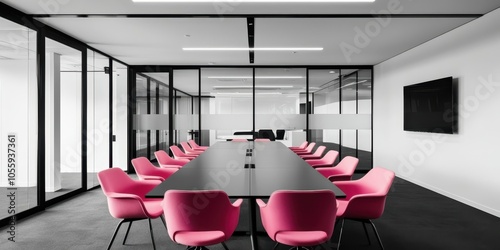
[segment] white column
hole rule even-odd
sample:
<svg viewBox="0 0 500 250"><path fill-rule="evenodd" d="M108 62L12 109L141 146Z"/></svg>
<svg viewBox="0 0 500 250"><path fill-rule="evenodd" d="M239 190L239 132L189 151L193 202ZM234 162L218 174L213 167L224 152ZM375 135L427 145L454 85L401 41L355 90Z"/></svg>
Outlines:
<svg viewBox="0 0 500 250"><path fill-rule="evenodd" d="M48 53L46 63L46 122L46 140L45 144L46 148L45 177L45 186L46 192L54 192L61 189L61 136L60 132L61 118L61 89L60 54L52 53Z"/></svg>

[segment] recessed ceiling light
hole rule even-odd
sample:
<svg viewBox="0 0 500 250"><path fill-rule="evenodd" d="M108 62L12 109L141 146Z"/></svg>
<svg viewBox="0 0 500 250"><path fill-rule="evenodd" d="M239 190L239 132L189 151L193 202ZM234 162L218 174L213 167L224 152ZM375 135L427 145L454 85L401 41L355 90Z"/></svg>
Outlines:
<svg viewBox="0 0 500 250"><path fill-rule="evenodd" d="M288 3L293 2L314 2L325 3L348 2L346 3L353 2L351 3L360 2L375 2L375 0L238 0L238 2L260 3L273 2L275 3L278 2ZM131 0L134 2L166 2L164 3L173 2L227 2L227 0Z"/></svg>
<svg viewBox="0 0 500 250"><path fill-rule="evenodd" d="M185 51L321 51L324 49L321 47L311 47L289 48L283 47L271 48L257 48L235 47L231 48L227 47L212 48L204 47L206 48L200 47L198 48L181 48Z"/></svg>

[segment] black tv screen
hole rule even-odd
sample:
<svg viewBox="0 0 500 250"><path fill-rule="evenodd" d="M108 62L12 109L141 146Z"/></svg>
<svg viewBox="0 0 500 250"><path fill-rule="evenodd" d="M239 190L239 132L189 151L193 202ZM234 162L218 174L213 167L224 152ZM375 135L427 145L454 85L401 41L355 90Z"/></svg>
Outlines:
<svg viewBox="0 0 500 250"><path fill-rule="evenodd" d="M442 133L450 134L457 133L458 116L457 111L457 94L452 77L449 77L407 86L404 87L404 130L407 131Z"/></svg>

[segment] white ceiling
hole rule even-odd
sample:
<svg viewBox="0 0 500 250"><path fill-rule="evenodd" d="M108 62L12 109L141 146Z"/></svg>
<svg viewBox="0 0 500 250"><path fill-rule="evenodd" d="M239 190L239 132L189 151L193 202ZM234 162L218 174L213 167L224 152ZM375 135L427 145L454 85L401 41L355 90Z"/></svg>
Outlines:
<svg viewBox="0 0 500 250"><path fill-rule="evenodd" d="M219 3L134 3L130 0L55 0L51 1L29 0L2 0L7 4L30 14L369 14L373 11L389 10L389 5L401 6L402 10L401 14L484 14L500 6L500 2L496 0L382 0L377 0L372 3L257 3L243 3L237 0L227 0Z"/></svg>
<svg viewBox="0 0 500 250"><path fill-rule="evenodd" d="M390 9L389 3L400 2L398 14L484 14L500 7L500 0L417 0L377 0L373 3L338 4L316 3L288 4L278 3L241 3L237 1L228 1L219 4L209 3L166 3L160 4L146 3L134 3L130 0L58 0L50 1L28 0L5 0L4 2L29 14L52 14L56 16L47 18L38 19L106 53L131 65L249 65L249 53L244 51L209 52L203 51L182 51L183 47L248 47L247 18L143 18L101 17L79 18L68 16L57 16L63 14L369 14L373 12L379 13ZM255 18L255 47L324 47L324 51L296 52L255 51L255 65L374 65L386 60L473 20L472 18L424 18L392 18L383 27L373 18ZM359 38L358 29L378 28L366 44L360 47L355 44L355 39ZM356 47L356 52L347 57L341 48L350 45Z"/></svg>

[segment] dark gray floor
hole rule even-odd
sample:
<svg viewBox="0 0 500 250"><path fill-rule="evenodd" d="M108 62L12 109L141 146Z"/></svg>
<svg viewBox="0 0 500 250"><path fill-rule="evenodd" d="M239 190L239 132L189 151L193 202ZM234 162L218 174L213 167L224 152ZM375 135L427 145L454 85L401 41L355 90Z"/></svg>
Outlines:
<svg viewBox="0 0 500 250"><path fill-rule="evenodd" d="M57 197L80 188L81 188L81 173L61 173L61 189L54 192L45 192L46 200L50 200ZM37 187L31 187L27 188L17 188L16 193L16 209L17 213L24 211L37 205ZM8 201L10 200L1 198L0 201L0 218L8 217L8 210L3 208L7 208ZM93 187L99 185L96 173L90 173L87 175L88 183L88 187ZM0 187L0 193L1 197L6 197L11 191L4 187Z"/></svg>
<svg viewBox="0 0 500 250"><path fill-rule="evenodd" d="M468 249L481 250L500 249L500 219L397 178L387 200L386 210L382 218L374 221L382 238L386 249L404 250L431 249ZM20 249L24 250L37 249L105 249L118 220L111 217L107 211L106 200L101 190L97 189L50 208L43 212L18 222L16 230L16 243L8 242L5 228L0 229L0 249ZM152 249L146 221L135 222L126 245L120 245L126 228L119 232L113 249ZM369 246L360 223L348 221L345 226L342 249L379 249L372 234L373 245ZM153 221L154 230L158 249L186 249L174 243L169 239L165 229L159 219ZM248 236L234 236L227 243L230 249L247 250L251 248ZM273 243L265 234L259 237L260 249L272 249ZM243 206L239 229L245 229L248 223L246 206ZM214 250L223 249L219 244L209 248ZM280 250L289 249L281 245ZM338 228L334 231L338 233Z"/></svg>

